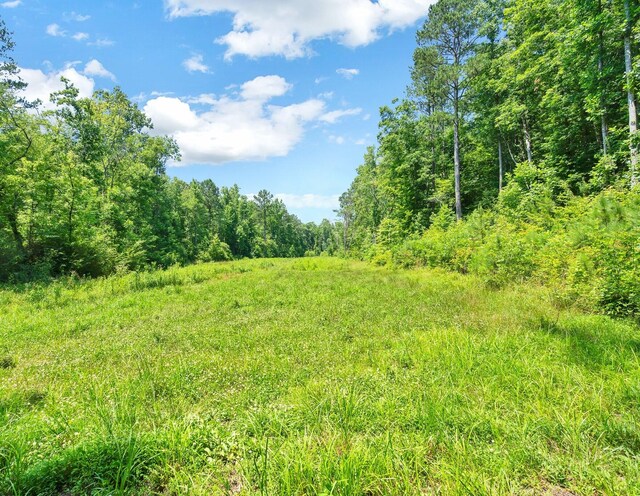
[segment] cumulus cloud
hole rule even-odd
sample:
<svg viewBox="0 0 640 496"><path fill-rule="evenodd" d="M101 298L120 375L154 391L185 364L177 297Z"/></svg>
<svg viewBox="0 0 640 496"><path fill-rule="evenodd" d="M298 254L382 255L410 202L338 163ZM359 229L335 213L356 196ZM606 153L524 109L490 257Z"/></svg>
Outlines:
<svg viewBox="0 0 640 496"><path fill-rule="evenodd" d="M292 87L284 78L274 75L258 77L241 85L237 92L220 96L208 94L182 99L164 96L149 100L143 109L154 123L154 133L172 135L180 146L184 164L219 164L228 162L266 159L270 157L286 156L303 138L306 127L311 123L326 122L325 102L316 98L287 105L275 105L272 99L285 95Z"/></svg>
<svg viewBox="0 0 640 496"><path fill-rule="evenodd" d="M72 36L73 39L77 41L81 41L85 40L89 38L89 33L79 32Z"/></svg>
<svg viewBox="0 0 640 496"><path fill-rule="evenodd" d="M1 3L0 4L1 7L6 8L15 8L21 5L23 1L19 0L14 0L12 1L8 1Z"/></svg>
<svg viewBox="0 0 640 496"><path fill-rule="evenodd" d="M57 24L53 23L53 24L48 25L46 29L46 33L50 36L57 37L62 37L66 36L66 31L62 30L62 28Z"/></svg>
<svg viewBox="0 0 640 496"><path fill-rule="evenodd" d="M368 0L273 0L267 2L263 0L164 0L168 15L172 18L208 15L229 11L233 16L233 30L216 40L227 47L226 57L230 58L236 55L255 57L280 55L290 59L311 54L310 43L314 40L329 38L349 47L355 47L369 44L379 38L384 30L401 29L412 25L426 14L429 6L436 0L379 0L375 2Z"/></svg>
<svg viewBox="0 0 640 496"><path fill-rule="evenodd" d="M260 76L251 81L244 83L241 88L241 94L244 99L249 100L266 100L286 94L291 89L291 85L283 78L279 76L272 75L270 76Z"/></svg>
<svg viewBox="0 0 640 496"><path fill-rule="evenodd" d="M336 73L349 80L354 79L352 78L360 73L361 72L357 69L353 68L349 69L345 68L341 68L336 70Z"/></svg>
<svg viewBox="0 0 640 496"><path fill-rule="evenodd" d="M116 79L113 73L112 73L105 68L102 63L95 59L93 59L86 64L83 73L88 76L94 76L102 78L107 78L115 81Z"/></svg>
<svg viewBox="0 0 640 496"><path fill-rule="evenodd" d="M177 132L186 132L196 130L200 123L200 119L188 104L175 97L160 96L147 102L144 108L145 113L151 118L154 124L154 131L159 134L173 134Z"/></svg>
<svg viewBox="0 0 640 496"><path fill-rule="evenodd" d="M330 196L314 194L305 194L299 195L293 194L279 193L274 195L277 198L284 202L288 208L296 208L300 209L307 208L319 208L326 209L328 208L335 209L339 208L339 195L330 195Z"/></svg>
<svg viewBox="0 0 640 496"><path fill-rule="evenodd" d="M93 94L95 87L95 83L93 79L85 75L80 73L70 64L62 70L45 73L42 70L21 68L19 70L19 74L23 81L27 83L27 86L23 93L26 99L31 101L40 100L43 104L43 109L49 109L54 108L50 101L50 97L51 93L64 89L64 85L61 81L61 77L68 79L79 91L80 98L89 97Z"/></svg>
<svg viewBox="0 0 640 496"><path fill-rule="evenodd" d="M190 58L183 61L183 67L190 73L198 72L205 73L209 73L210 69L204 62L203 55L195 55Z"/></svg>

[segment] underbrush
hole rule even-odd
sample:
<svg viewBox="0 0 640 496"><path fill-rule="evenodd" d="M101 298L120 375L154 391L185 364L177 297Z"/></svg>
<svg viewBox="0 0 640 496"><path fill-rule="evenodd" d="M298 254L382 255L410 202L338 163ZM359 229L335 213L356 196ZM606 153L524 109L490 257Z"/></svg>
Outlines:
<svg viewBox="0 0 640 496"><path fill-rule="evenodd" d="M502 287L509 284L530 281L547 285L554 290L555 297L566 304L576 304L585 309L597 309L611 315L636 318L640 317L640 193L608 191L594 198L571 199L566 205L544 210L519 211L502 205L494 210L476 210L461 222L455 222L444 209L434 219L432 227L421 236L414 236L395 246L377 246L368 254L375 263L406 267L440 267L458 272L478 275L491 287Z"/></svg>

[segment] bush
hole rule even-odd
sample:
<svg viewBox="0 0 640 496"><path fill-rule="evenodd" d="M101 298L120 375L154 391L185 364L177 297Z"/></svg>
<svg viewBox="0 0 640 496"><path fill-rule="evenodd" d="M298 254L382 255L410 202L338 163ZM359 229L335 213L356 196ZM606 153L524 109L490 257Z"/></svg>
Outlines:
<svg viewBox="0 0 640 496"><path fill-rule="evenodd" d="M518 195L517 184L506 193L497 209L493 211L476 210L462 222L452 221L450 215L441 211L432 218L432 226L421 236L410 237L394 245L392 237L386 238L386 243L375 246L370 252L370 259L378 265L391 264L400 267L439 267L460 272L478 274L489 286L500 287L510 283L531 280L546 284L553 288L555 297L588 309L598 309L612 315L640 318L640 194L636 192L606 191L594 198L574 198L567 200L567 205L551 208L547 200L538 201L541 210L535 211L533 200L529 199L525 207L514 198Z"/></svg>
<svg viewBox="0 0 640 496"><path fill-rule="evenodd" d="M206 251L200 254L199 260L203 262L226 261L232 260L232 254L228 244L220 240L216 233L212 238Z"/></svg>
<svg viewBox="0 0 640 496"><path fill-rule="evenodd" d="M599 260L602 274L599 301L601 307L609 314L633 317L640 317L640 238L637 232L619 232L615 238L603 238Z"/></svg>

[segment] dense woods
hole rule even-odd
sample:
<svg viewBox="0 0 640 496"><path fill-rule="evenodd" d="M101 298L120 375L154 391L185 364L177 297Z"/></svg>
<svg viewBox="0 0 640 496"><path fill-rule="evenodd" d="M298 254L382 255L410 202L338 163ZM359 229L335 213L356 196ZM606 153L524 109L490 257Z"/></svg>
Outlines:
<svg viewBox="0 0 640 496"><path fill-rule="evenodd" d="M247 257L279 257L302 256L307 252L332 252L336 245L330 224L304 224L287 210L284 204L265 190L251 198L242 195L237 186L219 188L210 180L186 182L168 176L165 169L168 161L180 158L177 146L170 138L149 135L152 123L120 89L96 92L92 98L80 98L78 91L67 80L65 89L51 96L56 106L54 111L40 111L38 102L27 102L19 95L24 86L11 53L13 46L10 33L0 21L0 281L17 281L72 273L95 276L122 270L135 270L151 266L164 267L176 264Z"/></svg>
<svg viewBox="0 0 640 496"><path fill-rule="evenodd" d="M598 305L613 313L637 316L640 312L640 197L638 191L638 147L636 103L638 84L638 3L633 0L441 0L431 7L428 18L418 33L407 97L382 108L378 145L368 151L349 190L342 196L340 213L346 227L343 240L353 254L385 263L438 266L482 274L492 285L532 278L562 286L562 296L589 306Z"/></svg>

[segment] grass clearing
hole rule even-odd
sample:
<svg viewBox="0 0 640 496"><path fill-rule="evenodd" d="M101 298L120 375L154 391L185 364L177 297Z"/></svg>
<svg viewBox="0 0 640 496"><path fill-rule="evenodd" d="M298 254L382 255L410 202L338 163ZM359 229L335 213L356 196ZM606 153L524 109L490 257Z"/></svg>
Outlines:
<svg viewBox="0 0 640 496"><path fill-rule="evenodd" d="M291 260L261 260L199 265L170 271L0 289L0 495L149 494L178 495L285 494L346 495L502 494L547 495L640 494L640 330L635 324L554 307L544 289L521 286L498 291L489 290L473 277L423 270L397 271L339 259L314 258Z"/></svg>

